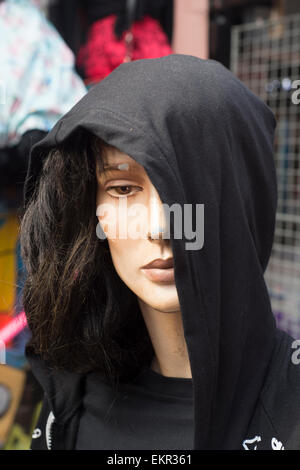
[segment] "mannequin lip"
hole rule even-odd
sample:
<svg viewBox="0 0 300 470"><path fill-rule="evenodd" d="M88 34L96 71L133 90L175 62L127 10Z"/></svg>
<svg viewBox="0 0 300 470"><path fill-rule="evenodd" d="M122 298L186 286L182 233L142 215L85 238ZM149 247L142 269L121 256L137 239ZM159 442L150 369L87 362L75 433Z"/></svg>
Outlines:
<svg viewBox="0 0 300 470"><path fill-rule="evenodd" d="M170 267L172 268L166 268L162 269L156 268L142 268L141 270L146 276L150 281L156 282L171 283L173 284L175 282L174 273L174 268Z"/></svg>
<svg viewBox="0 0 300 470"><path fill-rule="evenodd" d="M166 259L156 259L146 265L142 266L142 269L164 269L173 268L174 264L173 263L173 257Z"/></svg>

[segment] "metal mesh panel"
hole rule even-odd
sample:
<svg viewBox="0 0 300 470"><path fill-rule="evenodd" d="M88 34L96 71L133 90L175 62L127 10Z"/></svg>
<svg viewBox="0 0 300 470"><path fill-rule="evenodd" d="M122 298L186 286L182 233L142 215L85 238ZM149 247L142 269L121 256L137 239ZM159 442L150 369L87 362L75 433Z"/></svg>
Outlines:
<svg viewBox="0 0 300 470"><path fill-rule="evenodd" d="M271 299L272 309L279 327L295 337L300 339L300 164L300 102L298 105L300 94L297 90L300 85L294 82L300 79L300 14L264 21L258 25L254 23L232 27L231 58L231 71L256 94L262 98L272 109L277 120L274 148L278 183L278 204L274 243L270 261L265 274L265 278Z"/></svg>

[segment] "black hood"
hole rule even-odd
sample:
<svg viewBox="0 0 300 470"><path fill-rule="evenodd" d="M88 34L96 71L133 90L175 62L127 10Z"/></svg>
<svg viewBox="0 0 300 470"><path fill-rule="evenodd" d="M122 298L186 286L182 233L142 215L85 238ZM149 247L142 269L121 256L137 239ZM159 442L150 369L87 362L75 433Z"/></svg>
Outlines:
<svg viewBox="0 0 300 470"><path fill-rule="evenodd" d="M273 153L273 140L276 121L270 108L225 67L216 61L175 54L157 59L144 59L121 65L100 83L95 86L60 120L43 140L33 147L25 188L25 205L29 199L39 176L43 159L49 150L67 139L81 128L86 129L127 154L144 166L163 203L171 204L204 204L204 245L199 249L186 249L187 239L172 238L173 225L171 220L171 243L174 257L175 277L180 302L194 385L195 415L194 449L238 448L246 431L266 375L275 342L276 329L264 276L273 243L277 197L276 176Z"/></svg>

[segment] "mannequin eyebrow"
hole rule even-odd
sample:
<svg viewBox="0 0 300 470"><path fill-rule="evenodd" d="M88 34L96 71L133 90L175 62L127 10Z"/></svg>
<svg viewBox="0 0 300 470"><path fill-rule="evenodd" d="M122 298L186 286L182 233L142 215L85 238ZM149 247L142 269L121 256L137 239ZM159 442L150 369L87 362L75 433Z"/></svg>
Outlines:
<svg viewBox="0 0 300 470"><path fill-rule="evenodd" d="M132 163L133 164L125 163L121 163L117 164L112 164L104 165L104 172L107 171L112 170L121 171L138 170L139 168L140 167L136 164Z"/></svg>

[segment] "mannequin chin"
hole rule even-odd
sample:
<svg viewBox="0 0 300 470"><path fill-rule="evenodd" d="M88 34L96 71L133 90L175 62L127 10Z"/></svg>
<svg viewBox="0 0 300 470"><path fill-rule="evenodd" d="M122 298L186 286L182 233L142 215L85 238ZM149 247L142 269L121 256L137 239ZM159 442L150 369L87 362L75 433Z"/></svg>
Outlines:
<svg viewBox="0 0 300 470"><path fill-rule="evenodd" d="M108 241L110 251L114 266L119 276L123 281L136 295L139 301L140 306L145 304L160 312L169 313L180 309L177 291L175 283L168 284L150 281L141 270L140 266L145 264L145 261L162 257L156 247L151 245L151 242L143 240L129 240Z"/></svg>

